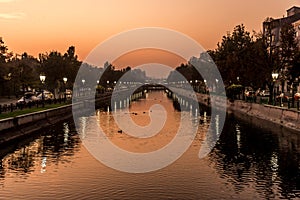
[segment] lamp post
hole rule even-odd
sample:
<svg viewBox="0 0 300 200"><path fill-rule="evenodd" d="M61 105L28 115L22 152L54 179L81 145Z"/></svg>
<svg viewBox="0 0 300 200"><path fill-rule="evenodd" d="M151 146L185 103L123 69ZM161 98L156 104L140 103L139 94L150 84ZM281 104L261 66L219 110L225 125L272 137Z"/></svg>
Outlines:
<svg viewBox="0 0 300 200"><path fill-rule="evenodd" d="M110 81L109 83L109 80L107 80L107 84L106 91L108 91L109 85Z"/></svg>
<svg viewBox="0 0 300 200"><path fill-rule="evenodd" d="M275 83L277 79L279 74L277 72L273 72L272 74L273 84L273 96L274 96L273 100L273 104L276 105L276 96Z"/></svg>
<svg viewBox="0 0 300 200"><path fill-rule="evenodd" d="M218 91L218 84L219 80L217 79L215 79L216 83L216 94Z"/></svg>
<svg viewBox="0 0 300 200"><path fill-rule="evenodd" d="M66 101L66 89L67 77L63 77L64 87L64 101Z"/></svg>
<svg viewBox="0 0 300 200"><path fill-rule="evenodd" d="M10 82L11 78L12 78L12 74L10 73L9 72L7 76L8 84L8 98L10 98L10 87L11 89L10 84L11 86Z"/></svg>
<svg viewBox="0 0 300 200"><path fill-rule="evenodd" d="M85 79L82 79L82 86L83 84L82 91L82 95L84 95L84 89Z"/></svg>
<svg viewBox="0 0 300 200"><path fill-rule="evenodd" d="M100 93L99 89L99 85L100 81L98 80L95 82L97 83L96 88L96 94L99 94Z"/></svg>
<svg viewBox="0 0 300 200"><path fill-rule="evenodd" d="M293 82L291 86L292 92L292 108L296 107L295 106L295 96L294 98L295 94L295 90L297 90L298 86L297 88L298 84L298 78L296 78Z"/></svg>
<svg viewBox="0 0 300 200"><path fill-rule="evenodd" d="M40 74L40 81L41 81L43 86L42 91L42 105L44 108L44 85L46 77L44 74Z"/></svg>
<svg viewBox="0 0 300 200"><path fill-rule="evenodd" d="M241 98L241 89L239 89L238 92L238 100L242 99ZM238 75L236 79L237 79L237 85L240 85L240 78ZM243 97L242 96L242 98L243 98Z"/></svg>

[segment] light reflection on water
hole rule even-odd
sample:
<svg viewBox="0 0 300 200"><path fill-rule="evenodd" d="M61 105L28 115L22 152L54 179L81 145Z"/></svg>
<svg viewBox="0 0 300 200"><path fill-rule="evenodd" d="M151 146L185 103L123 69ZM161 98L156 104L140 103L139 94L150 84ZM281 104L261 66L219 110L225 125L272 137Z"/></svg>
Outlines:
<svg viewBox="0 0 300 200"><path fill-rule="evenodd" d="M269 131L263 131L252 127L230 116L228 117L218 143L208 157L200 160L198 154L209 123L209 117L205 118L202 110L197 136L188 151L172 165L157 171L143 174L132 174L120 172L107 167L93 158L82 144L71 120L59 123L22 143L1 146L0 155L1 160L0 171L0 199L60 199L64 198L71 199L211 199L216 198L221 199L241 199L300 198L300 187L299 134L287 133L276 133ZM180 113L174 110L171 102L162 93L154 92L149 94L147 100L141 100L133 103L129 114L136 123L144 125L150 122L147 116L147 106L156 101L162 101L168 113L168 118L165 129L153 138L139 140L120 133L110 113L102 113L95 116L105 130L110 140L121 147L130 151L145 152L159 148L169 142L178 128L178 122L180 118ZM89 124L89 118L83 118L82 123ZM213 125L218 127L218 120L214 120ZM82 126L81 133L85 132L85 126Z"/></svg>

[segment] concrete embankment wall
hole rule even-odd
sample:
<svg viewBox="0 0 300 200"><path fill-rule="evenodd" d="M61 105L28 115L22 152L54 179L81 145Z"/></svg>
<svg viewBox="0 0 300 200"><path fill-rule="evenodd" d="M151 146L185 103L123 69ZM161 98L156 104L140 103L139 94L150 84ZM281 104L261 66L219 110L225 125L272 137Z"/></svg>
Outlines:
<svg viewBox="0 0 300 200"><path fill-rule="evenodd" d="M0 144L6 142L16 139L34 132L40 129L56 123L65 119L71 118L73 113L75 116L88 115L94 112L95 106L100 107L107 104L105 103L110 103L111 94L106 94L96 100L92 99L88 99L85 97L81 99L78 98L76 103L70 105L62 106L58 108L49 109L42 111L26 114L15 117L0 120Z"/></svg>
<svg viewBox="0 0 300 200"><path fill-rule="evenodd" d="M300 131L300 112L296 110L293 110L276 106L269 105L263 104L252 103L239 100L235 100L234 102L227 101L227 113L231 113L237 117L250 122L260 127L271 128L279 127L283 127L297 131ZM197 94L198 101L204 105L210 106L208 99L210 95L204 94Z"/></svg>
<svg viewBox="0 0 300 200"><path fill-rule="evenodd" d="M289 128L295 130L300 131L300 112L295 110L268 105L252 103L237 100L232 103L228 101L228 106L227 108L228 112L232 113L238 117L242 117L249 120L249 117L254 117L258 119L255 123L257 124L261 124L267 122L271 122L283 127Z"/></svg>
<svg viewBox="0 0 300 200"><path fill-rule="evenodd" d="M57 122L71 117L72 116L72 105L68 105L62 106L57 108L49 109L42 111L26 114L15 117L0 120L0 144L23 136L48 126ZM77 106L79 108L85 105L82 103L77 103L73 106Z"/></svg>

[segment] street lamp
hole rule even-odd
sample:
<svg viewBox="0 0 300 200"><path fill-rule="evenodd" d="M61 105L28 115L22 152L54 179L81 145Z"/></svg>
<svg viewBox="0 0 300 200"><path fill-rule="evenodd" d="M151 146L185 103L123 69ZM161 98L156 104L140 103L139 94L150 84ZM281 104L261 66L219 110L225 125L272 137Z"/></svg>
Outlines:
<svg viewBox="0 0 300 200"><path fill-rule="evenodd" d="M207 85L207 81L208 80L204 79L204 83L205 91L205 95L207 92L207 87L208 89Z"/></svg>
<svg viewBox="0 0 300 200"><path fill-rule="evenodd" d="M40 74L40 81L41 81L43 85L42 92L42 105L44 108L44 85L46 77L44 74Z"/></svg>
<svg viewBox="0 0 300 200"><path fill-rule="evenodd" d="M215 79L216 83L216 92L218 92L218 84L219 80L217 79Z"/></svg>
<svg viewBox="0 0 300 200"><path fill-rule="evenodd" d="M85 83L85 79L82 79L82 85L84 86ZM85 90L84 92L84 87L82 87L82 95L84 95L84 94ZM80 96L80 93L79 94Z"/></svg>
<svg viewBox="0 0 300 200"><path fill-rule="evenodd" d="M7 76L8 84L8 98L10 98L10 87L11 89L10 84L11 86L10 82L11 78L12 78L12 74L10 73L9 72Z"/></svg>
<svg viewBox="0 0 300 200"><path fill-rule="evenodd" d="M294 98L295 94L295 89L297 93L297 91L299 82L298 83L298 78L295 78L295 79L292 84L291 86L292 92L292 108L296 107L295 106L294 103L295 105L295 96Z"/></svg>
<svg viewBox="0 0 300 200"><path fill-rule="evenodd" d="M40 76L40 80L42 83L43 84L44 84L46 77L46 76L41 74Z"/></svg>
<svg viewBox="0 0 300 200"><path fill-rule="evenodd" d="M275 82L279 75L278 73L274 72L273 74L272 72L272 77L274 82Z"/></svg>
<svg viewBox="0 0 300 200"><path fill-rule="evenodd" d="M277 72L273 72L272 75L273 83L273 87L274 101L274 105L276 105L276 96L275 83L279 75Z"/></svg>
<svg viewBox="0 0 300 200"><path fill-rule="evenodd" d="M67 80L67 77L63 77L64 84L66 84Z"/></svg>
<svg viewBox="0 0 300 200"><path fill-rule="evenodd" d="M64 87L64 102L66 99L66 89L67 77L63 77Z"/></svg>

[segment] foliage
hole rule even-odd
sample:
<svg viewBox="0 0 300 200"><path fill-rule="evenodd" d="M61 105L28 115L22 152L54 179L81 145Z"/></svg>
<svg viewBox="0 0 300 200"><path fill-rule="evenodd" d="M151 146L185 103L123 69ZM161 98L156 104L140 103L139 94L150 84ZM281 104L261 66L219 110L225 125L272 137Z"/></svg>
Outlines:
<svg viewBox="0 0 300 200"><path fill-rule="evenodd" d="M281 63L282 67L286 66L290 66L295 58L295 54L296 55L298 50L296 38L296 32L292 24L286 24L281 28L280 35L280 42L279 55L281 59Z"/></svg>
<svg viewBox="0 0 300 200"><path fill-rule="evenodd" d="M20 91L24 91L28 88L33 88L37 86L38 78L36 70L38 65L39 65L37 59L33 58L32 56L28 56L27 53L23 53L20 58L16 55L15 57L11 57L12 53L7 53L7 47L5 47L2 40L2 50L1 57L4 58L0 63L0 83L1 81L0 95L8 94L8 95L12 94L17 96ZM3 56L8 54L11 56Z"/></svg>
<svg viewBox="0 0 300 200"><path fill-rule="evenodd" d="M272 72L280 72L281 79L294 79L300 76L300 52L297 46L296 36L296 32L293 26L286 24L281 28L280 37L280 46L276 46L272 41L272 18L267 18L264 23L265 27L264 34L258 33L250 33L243 24L235 26L232 32L227 33L217 45L216 49L201 53L199 58L192 57L188 63L183 63L175 69L188 81L193 80L203 81L203 77L198 72L200 68L205 76L215 80L213 77L215 73L212 69L212 65L215 63L219 69L225 85L229 91L236 92L236 85L251 86L253 89L264 88L267 84L272 94L274 83L271 76ZM125 81L134 82L143 82L146 78L145 72L136 69L132 70L129 66L124 69L116 70L114 66L109 63L105 63L103 68L98 68L85 63L81 63L76 55L74 46L70 46L64 54L57 51L52 51L48 53L39 54L39 58L30 57L26 52L19 56L12 57L12 53L8 52L8 48L0 36L0 95L9 94L17 94L19 90L24 91L30 87L38 89L42 87L39 76L42 73L46 75L45 87L52 92L61 90L65 87L72 89L78 71L82 65L82 70L78 78L86 80L86 86L95 84L98 75L102 75L99 81L99 88L110 87L127 72L127 77ZM182 79L173 70L168 77L168 82L178 81ZM67 85L63 84L63 76L68 78ZM89 77L90 74L97 75L93 78ZM288 73L283 69L288 69Z"/></svg>
<svg viewBox="0 0 300 200"><path fill-rule="evenodd" d="M225 84L228 85L240 81L241 84L247 86L258 87L263 84L264 79L265 81L264 73L260 73L266 69L262 41L261 37L257 36L251 36L249 32L245 30L245 26L243 24L235 27L232 33L228 33L227 35L222 37L222 42L218 44L217 50L211 52L212 57L219 69L223 78ZM239 77L239 80L236 79Z"/></svg>
<svg viewBox="0 0 300 200"><path fill-rule="evenodd" d="M291 74L293 80L295 80L297 77L299 80L300 74L300 51L298 51L295 55L295 56L292 62L292 66L290 70L290 74Z"/></svg>
<svg viewBox="0 0 300 200"><path fill-rule="evenodd" d="M255 33L251 34L246 30L245 26L242 24L235 27L232 32L222 37L222 41L217 44L217 49L208 51L205 54L209 54L219 70L226 86L234 84L240 84L244 86L250 86L255 89L260 88L264 88L267 84L271 91L272 90L273 84L271 73L275 71L280 71L285 65L292 65L291 76L295 77L300 75L299 71L300 65L300 55L295 38L295 31L292 25L287 25L282 28L281 33L281 46L275 47L272 42L271 35L271 27L267 27L265 35L261 33ZM189 63L187 64L182 64L175 69L188 80L203 80L195 68ZM208 65L207 59L201 59L202 54L199 59L194 57L190 60L195 60L202 65ZM175 80L175 73L172 71L168 78L168 82ZM266 22L272 21L274 19L269 18ZM209 72L210 67L206 66Z"/></svg>
<svg viewBox="0 0 300 200"><path fill-rule="evenodd" d="M54 90L63 88L64 84L63 79L65 77L68 79L66 87L71 88L74 81L76 77L77 72L81 64L81 62L77 60L77 56L75 54L75 47L71 46L64 55L57 51L52 51L48 54L49 53L43 54L39 54L39 60L40 64L39 73L44 74L46 75L46 79L45 84L48 90L49 90L54 93Z"/></svg>

